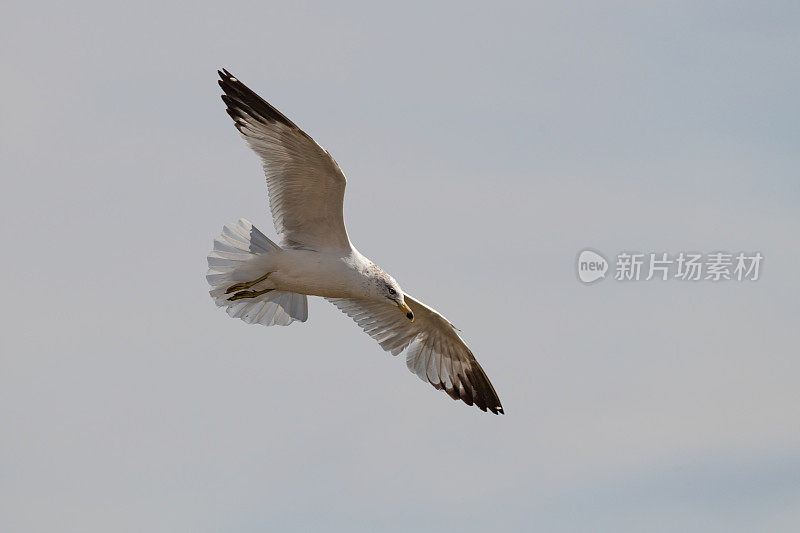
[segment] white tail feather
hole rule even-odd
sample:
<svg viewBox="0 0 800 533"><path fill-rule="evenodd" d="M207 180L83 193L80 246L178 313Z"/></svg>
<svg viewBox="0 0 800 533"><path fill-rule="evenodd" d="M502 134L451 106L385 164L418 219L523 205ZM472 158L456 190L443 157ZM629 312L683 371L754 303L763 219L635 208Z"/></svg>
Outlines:
<svg viewBox="0 0 800 533"><path fill-rule="evenodd" d="M263 276L269 263L269 254L280 251L278 246L245 219L240 219L236 224L225 224L222 234L214 240L214 248L209 254L207 280L211 287L210 295L218 306L227 308L227 313L232 317L241 319L248 323L256 323L264 325L288 325L297 320L304 322L307 318L307 299L305 295L282 291L272 290L258 297L230 301L225 291L233 284L250 281ZM269 278L251 288L257 290L271 288Z"/></svg>

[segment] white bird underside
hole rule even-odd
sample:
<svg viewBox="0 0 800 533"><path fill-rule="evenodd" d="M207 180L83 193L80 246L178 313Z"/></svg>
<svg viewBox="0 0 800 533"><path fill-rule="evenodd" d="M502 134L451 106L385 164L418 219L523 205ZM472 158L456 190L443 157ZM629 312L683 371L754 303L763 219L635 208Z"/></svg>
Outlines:
<svg viewBox="0 0 800 533"><path fill-rule="evenodd" d="M403 299L415 318L412 322L388 300L374 298L368 287L376 272L384 273L353 247L347 235L343 215L343 202L346 179L338 165L328 153L288 119L224 69L219 76L227 111L245 140L261 159L266 176L274 225L282 240L280 248L246 220L227 225L208 258L210 292L217 305L227 308L228 313L249 323L284 325L307 319L306 294L325 297L357 323L387 351L395 355L405 350L408 369L455 399L498 414L504 413L500 401L485 373L450 322L433 309L406 294ZM235 285L256 291L237 300L229 294Z"/></svg>

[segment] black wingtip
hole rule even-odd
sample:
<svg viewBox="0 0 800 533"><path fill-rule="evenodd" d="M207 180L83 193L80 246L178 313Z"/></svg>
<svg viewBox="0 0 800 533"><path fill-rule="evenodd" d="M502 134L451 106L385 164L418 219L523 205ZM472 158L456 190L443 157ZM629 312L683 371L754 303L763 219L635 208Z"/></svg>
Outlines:
<svg viewBox="0 0 800 533"><path fill-rule="evenodd" d="M224 68L217 71L220 78L218 84L225 94L223 98L231 115L230 111L241 117L245 114L255 120L265 124L278 123L293 129L300 131L295 124L229 72Z"/></svg>
<svg viewBox="0 0 800 533"><path fill-rule="evenodd" d="M473 402L480 409L485 412L488 410L495 414L504 414L500 400L490 381L481 366L477 361L473 360L470 368L465 369L463 375L459 376L461 382L465 384L465 388L469 393L466 398L462 395L461 399L470 406Z"/></svg>
<svg viewBox="0 0 800 533"><path fill-rule="evenodd" d="M487 410L491 412L496 415L501 415L505 414L502 406L499 405L495 406L489 405L486 407L479 407L482 411L487 412Z"/></svg>

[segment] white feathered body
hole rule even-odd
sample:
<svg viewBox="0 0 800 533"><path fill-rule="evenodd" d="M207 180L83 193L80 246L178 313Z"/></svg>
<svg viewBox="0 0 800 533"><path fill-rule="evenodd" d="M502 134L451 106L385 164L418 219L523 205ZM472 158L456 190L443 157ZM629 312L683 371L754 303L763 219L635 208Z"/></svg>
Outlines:
<svg viewBox="0 0 800 533"><path fill-rule="evenodd" d="M374 297L375 279L386 273L352 247L347 251L318 251L303 249L281 248L245 219L240 219L237 223L227 224L222 233L214 242L214 248L208 257L209 267L207 279L212 288L210 293L218 306L226 307L230 315L252 323L287 325L294 320L304 321L307 317L307 295L331 298L352 298L361 299ZM231 302L227 289L232 285L262 278L267 274L266 278L249 288L256 291L271 290L258 298Z"/></svg>
<svg viewBox="0 0 800 533"><path fill-rule="evenodd" d="M285 291L309 295L333 298L368 298L372 296L371 274L379 268L356 250L346 253L330 253L307 250L283 249L259 257L261 272L272 272L264 283L264 287Z"/></svg>

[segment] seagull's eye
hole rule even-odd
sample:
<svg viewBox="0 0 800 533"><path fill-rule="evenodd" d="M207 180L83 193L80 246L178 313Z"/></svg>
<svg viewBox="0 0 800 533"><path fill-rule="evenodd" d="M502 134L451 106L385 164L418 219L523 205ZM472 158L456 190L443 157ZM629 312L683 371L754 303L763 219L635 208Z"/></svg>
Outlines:
<svg viewBox="0 0 800 533"><path fill-rule="evenodd" d="M388 290L389 294L392 295L396 295L396 291L393 288L389 287Z"/></svg>

